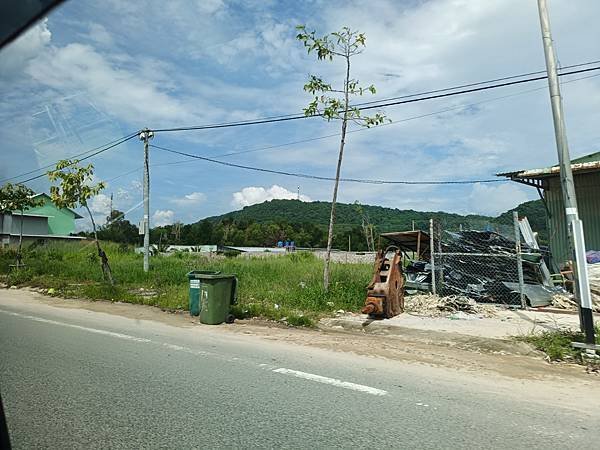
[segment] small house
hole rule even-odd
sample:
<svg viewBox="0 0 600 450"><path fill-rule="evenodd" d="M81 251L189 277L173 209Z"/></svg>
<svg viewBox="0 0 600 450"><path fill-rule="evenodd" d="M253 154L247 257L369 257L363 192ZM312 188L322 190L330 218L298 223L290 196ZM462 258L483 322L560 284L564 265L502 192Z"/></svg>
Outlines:
<svg viewBox="0 0 600 450"><path fill-rule="evenodd" d="M21 211L14 211L11 213L0 213L0 241L2 245L8 245L18 242L22 224L24 241L46 240L51 239L55 240L82 239L81 237L71 236L75 231L75 220L82 218L78 213L68 208L58 208L47 194L40 193L33 196L41 200L41 205L36 207L30 208L25 210L21 216Z"/></svg>

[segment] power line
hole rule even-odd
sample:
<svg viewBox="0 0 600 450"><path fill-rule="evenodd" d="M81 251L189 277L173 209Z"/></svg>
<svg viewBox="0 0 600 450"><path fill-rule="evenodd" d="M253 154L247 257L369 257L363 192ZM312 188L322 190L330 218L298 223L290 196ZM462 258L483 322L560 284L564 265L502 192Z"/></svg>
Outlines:
<svg viewBox="0 0 600 450"><path fill-rule="evenodd" d="M504 87L537 81L547 79L547 76L538 76L521 80L513 81L487 86L479 87L441 94L433 95L411 99L391 102L359 108L361 111L385 107L411 103L459 95ZM563 72L557 76L563 76L570 75L598 70L600 70L600 67L592 67L594 68L583 69L567 72Z"/></svg>
<svg viewBox="0 0 600 450"><path fill-rule="evenodd" d="M103 145L72 156L67 157L66 159L76 159L78 162L86 160L111 149L137 136L137 132L112 141ZM0 180L1 183L34 173L38 171L48 169L56 166L59 161L47 165L6 179ZM46 172L19 182L22 184L46 176ZM91 152L94 152L81 158L78 158Z"/></svg>
<svg viewBox="0 0 600 450"><path fill-rule="evenodd" d="M543 76L493 85L453 92L445 92L461 88L491 83L497 81L512 79L543 72L539 71L474 83L466 84L449 88L439 89L425 92L358 104L355 106L364 105L373 105L358 108L364 110L410 103L480 91L546 79L548 76ZM183 127L167 129L159 129L153 130L163 132L221 128L295 120L314 116L288 114L280 116L273 116L255 120L249 120L226 123L222 123L193 127ZM138 132L136 132L115 140L103 145L69 157L69 159L78 158L90 152L95 152L80 159L80 161L93 157L119 145L137 136ZM263 150L333 137L340 134L333 134L325 136L262 148L230 153L221 156L226 156ZM25 176L55 166L58 161L45 166L11 177L0 180L1 183ZM569 75L597 70L600 70L600 66L567 72L561 72L559 76ZM565 66L564 69L585 66L600 62L600 60L575 65ZM435 112L399 121L400 122L441 113ZM46 176L42 174L20 182L25 183ZM403 99L405 100L385 103L380 102L395 99ZM446 94L430 95L426 97L421 96L441 92ZM364 131L360 129L349 131L353 132ZM449 111L455 108L449 108L441 112Z"/></svg>
<svg viewBox="0 0 600 450"><path fill-rule="evenodd" d="M449 88L438 89L420 93L421 94L410 94L397 97L393 97L385 99L369 101L370 102L364 102L354 105L356 106L360 106L396 100L418 96L427 95L470 87L503 81L546 73L546 70L541 70L518 75L508 76L485 81L478 82L460 85ZM571 65L562 67L561 70L591 65L600 63L600 60Z"/></svg>
<svg viewBox="0 0 600 450"><path fill-rule="evenodd" d="M189 153L183 152L152 144L151 147L168 152L184 156L230 167L261 172L301 178L318 180L323 181L335 181L335 178L315 175L292 172L281 171L257 167L243 165L222 161ZM381 185L385 184L398 185L452 185L486 183L494 183L510 181L510 180L493 179L481 180L467 180L445 181L404 181L366 179L346 178L340 178L340 181L367 184L377 184Z"/></svg>
<svg viewBox="0 0 600 450"><path fill-rule="evenodd" d="M400 119L390 123L385 123L373 128L360 128L348 131L347 133L355 133L378 129L384 126L389 126L456 110L459 110L487 103L547 89L547 87L543 86L492 98L482 100L477 102L462 104L423 114ZM274 149L310 142L326 139L334 137L339 137L341 133L335 133L331 134L310 138L302 139L285 143L247 149L215 155L210 155L211 158L220 158ZM160 167L181 164L198 160L195 158L187 158L179 161L152 164L151 167ZM111 182L122 177L142 170L144 168L140 167L120 174L105 181ZM568 80L562 83L563 85L586 79L600 76L600 73L583 77Z"/></svg>
<svg viewBox="0 0 600 450"><path fill-rule="evenodd" d="M362 104L368 106L361 106L353 105L361 111L429 100L476 92L503 87L543 80L547 78L547 75L527 78L520 80L510 81L484 86L479 85L491 83L493 81L485 81L461 86L479 86L452 92L446 92L462 88L459 86L435 90L388 99L379 100L376 105L369 102ZM269 117L252 120L184 127L153 129L154 132L173 132L225 128L290 121L320 116L317 114L313 115L295 114L288 115ZM559 73L559 76L564 76L593 71L600 70L600 66L591 68L581 69ZM525 75L518 75L514 76L501 78L497 80L504 80L523 77ZM575 66L589 65L593 63L584 63ZM397 98L403 99L395 101L387 101Z"/></svg>
<svg viewBox="0 0 600 450"><path fill-rule="evenodd" d="M378 129L385 126L390 126L418 119L432 116L455 110L458 110L494 101L496 101L516 96L547 89L548 87L544 86L513 93L498 97L491 98L471 103L458 105L431 112L413 116L382 124L376 127L368 128L364 127L348 131L347 134L361 132ZM298 140L285 143L225 153L217 155L211 155L212 158L219 158L268 150L321 140L340 136L340 132L331 134ZM569 80L561 84L566 84L582 80L600 76L600 74L596 74ZM154 166L173 165L188 162L191 160L189 159L173 162L152 165Z"/></svg>

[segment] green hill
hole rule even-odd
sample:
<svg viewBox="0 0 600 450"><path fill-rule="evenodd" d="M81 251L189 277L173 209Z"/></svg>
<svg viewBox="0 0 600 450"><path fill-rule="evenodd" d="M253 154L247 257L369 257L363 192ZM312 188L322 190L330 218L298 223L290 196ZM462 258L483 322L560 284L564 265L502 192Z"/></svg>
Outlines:
<svg viewBox="0 0 600 450"><path fill-rule="evenodd" d="M480 215L464 215L442 212L424 212L412 210L403 210L378 206L347 204L339 203L336 208L336 225L343 229L353 228L362 224L362 217L359 208L379 232L405 230L411 229L414 221L415 228L426 230L429 226L429 219L433 218L443 223L446 229L458 229L461 225L465 228L481 229L492 225L512 225L512 210L497 217L491 217ZM206 219L215 224L227 220L238 222L253 222L263 224L284 222L292 224L308 223L320 226L327 226L329 222L331 203L327 202L303 202L296 200L274 200L249 206L239 210ZM527 210L526 215L534 216L533 211L544 210L540 200L525 203L519 206L519 212L522 206ZM532 228L538 229L542 222L545 229L544 215L542 213L540 221L532 222Z"/></svg>
<svg viewBox="0 0 600 450"><path fill-rule="evenodd" d="M172 225L151 229L151 240L179 244L197 245L202 244L213 244L247 246L274 246L278 240L293 239L298 247L325 247L330 214L330 202L303 202L296 200L272 200L218 216L210 217L192 224L181 225L176 231ZM464 215L442 212L426 212L389 208L378 206L350 204L338 204L336 210L336 225L334 231L334 248L347 248L350 240L352 250L366 250L366 241L362 227L363 219L368 220L374 227L374 234L390 231L400 231L414 229L428 230L430 217L441 223L444 230L473 229L490 229L512 234L512 210L497 217L490 217L479 215ZM546 237L545 214L541 201L526 202L518 207L521 215L527 215L534 230L539 232L542 239Z"/></svg>

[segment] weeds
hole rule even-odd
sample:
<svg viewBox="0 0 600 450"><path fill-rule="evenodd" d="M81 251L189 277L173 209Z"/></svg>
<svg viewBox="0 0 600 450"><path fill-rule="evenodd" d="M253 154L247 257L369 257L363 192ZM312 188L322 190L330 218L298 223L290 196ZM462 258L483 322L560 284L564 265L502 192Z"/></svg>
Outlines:
<svg viewBox="0 0 600 450"><path fill-rule="evenodd" d="M234 305L233 312L238 318L259 317L286 322L294 326L313 326L316 320L337 310L359 311L364 300L365 288L370 278L371 266L367 264L333 264L332 269L332 283L327 293L322 290L323 262L308 252L300 252L287 255L252 259L246 258L209 258L195 254L181 253L170 256L152 256L150 273L143 273L142 256L117 244L106 243L104 247L110 260L116 285L112 287L104 282L96 255L86 243L52 243L45 245L28 246L24 250L24 261L27 268L9 272L15 254L10 250L0 250L0 273L5 274L6 284L31 286L54 289L57 295L68 297L82 297L94 300L107 300L146 304L171 310L188 309L188 281L186 275L190 270L212 270L236 274L239 280L238 305ZM153 296L141 295L140 288L155 292Z"/></svg>
<svg viewBox="0 0 600 450"><path fill-rule="evenodd" d="M532 345L537 349L546 353L551 361L577 360L581 362L581 356L582 350L577 348L573 348L571 342L584 342L584 336L581 332L577 332L569 329L564 330L552 331L545 331L541 333L533 333L526 335L516 337L516 340L528 343ZM600 325L596 329L596 343L600 344Z"/></svg>

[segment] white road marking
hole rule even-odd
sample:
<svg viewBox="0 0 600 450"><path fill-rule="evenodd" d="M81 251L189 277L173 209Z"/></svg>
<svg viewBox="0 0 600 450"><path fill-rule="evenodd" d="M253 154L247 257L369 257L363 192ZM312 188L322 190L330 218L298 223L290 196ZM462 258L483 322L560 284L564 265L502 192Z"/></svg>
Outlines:
<svg viewBox="0 0 600 450"><path fill-rule="evenodd" d="M201 350L196 350L183 346L167 343L158 343L148 339L121 333L67 323L0 309L0 313L44 323L66 327L135 342L142 343L156 343L166 348L176 351L183 352L200 356L210 356L219 357L220 355ZM366 393L373 395L380 396L388 395L387 391L368 386L340 380L300 371L284 368L270 369L276 373L288 375L333 386ZM226 359L230 362L243 362L238 357ZM268 364L262 363L256 366L266 368Z"/></svg>
<svg viewBox="0 0 600 450"><path fill-rule="evenodd" d="M279 368L277 369L273 369L273 372L282 374L291 375L300 378L321 383L366 393L373 395L381 396L388 395L387 391L368 386L344 381L337 379L322 376L285 368Z"/></svg>
<svg viewBox="0 0 600 450"><path fill-rule="evenodd" d="M67 327L81 330L89 332L113 337L126 340L143 343L153 342L150 339L142 338L125 334L77 325L67 323L23 314L2 310L0 308L0 312L14 316L29 319L38 322L45 323Z"/></svg>
<svg viewBox="0 0 600 450"><path fill-rule="evenodd" d="M161 344L167 348L177 351L181 351L188 352L191 350L185 347L173 344L165 343Z"/></svg>

